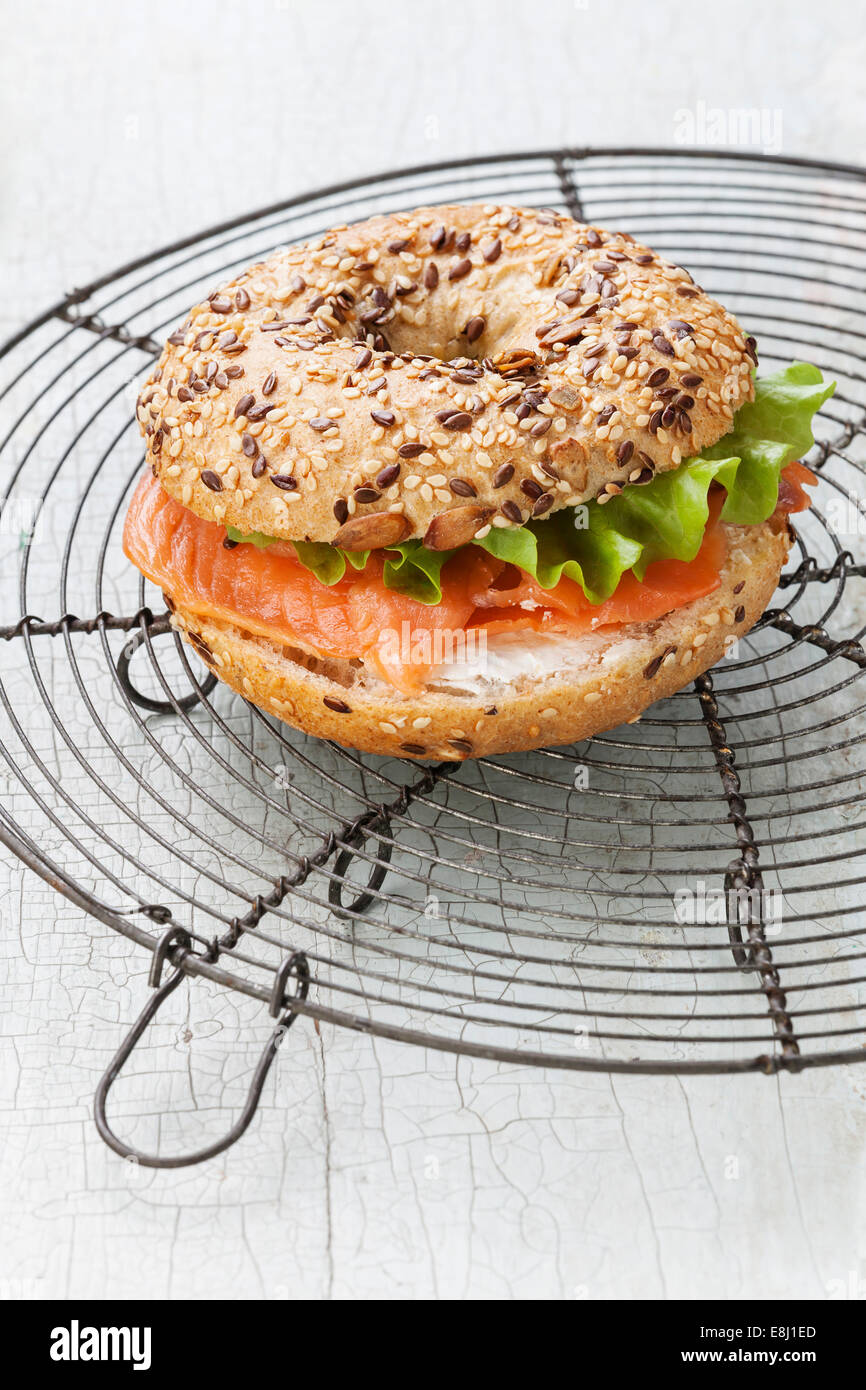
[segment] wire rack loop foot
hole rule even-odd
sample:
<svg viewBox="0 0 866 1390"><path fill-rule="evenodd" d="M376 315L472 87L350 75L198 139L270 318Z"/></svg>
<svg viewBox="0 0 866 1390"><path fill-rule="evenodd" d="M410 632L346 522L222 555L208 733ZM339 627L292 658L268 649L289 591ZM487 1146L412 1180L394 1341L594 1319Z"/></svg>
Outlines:
<svg viewBox="0 0 866 1390"><path fill-rule="evenodd" d="M121 1140L108 1124L106 1106L109 1092L149 1024L186 974L183 961L192 953L192 937L182 928L173 925L163 935L154 954L149 980L152 987L157 987L110 1063L97 1088L94 1106L95 1123L101 1138L119 1156L132 1163L155 1169L174 1169L199 1164L223 1152L243 1136L255 1115L264 1085L283 1039L297 1016L294 1001L306 999L311 978L305 955L296 951L289 957L279 972L272 997L271 1012L276 1016L283 1004L285 986L292 975L297 979L297 990L270 1036L258 1061L241 1114L229 1131L219 1140L199 1150L184 1155L166 1156L148 1154ZM159 983L166 958L175 965L174 971L163 983ZM205 953L212 958L213 949Z"/></svg>
<svg viewBox="0 0 866 1390"><path fill-rule="evenodd" d="M333 876L328 889L329 903L339 917L351 917L357 914L363 914L374 903L377 893L384 881L390 864L393 846L389 841L380 839L376 850L376 861L371 867L366 887L348 906L343 900L343 891L348 882L346 875L362 839L366 832L378 830L390 835L390 821L388 816L379 814L365 826L359 826L355 833L348 836L349 846L341 851L334 863Z"/></svg>
<svg viewBox="0 0 866 1390"><path fill-rule="evenodd" d="M117 674L125 695L139 708L158 714L175 714L175 707L169 700L157 700L143 694L133 685L130 675L130 664L136 653L146 640L173 632L167 614L155 619L148 615L142 615L142 631L133 635L123 648L117 662ZM217 680L213 673L208 673L200 689L177 701L177 707L186 713L213 691L217 684Z"/></svg>

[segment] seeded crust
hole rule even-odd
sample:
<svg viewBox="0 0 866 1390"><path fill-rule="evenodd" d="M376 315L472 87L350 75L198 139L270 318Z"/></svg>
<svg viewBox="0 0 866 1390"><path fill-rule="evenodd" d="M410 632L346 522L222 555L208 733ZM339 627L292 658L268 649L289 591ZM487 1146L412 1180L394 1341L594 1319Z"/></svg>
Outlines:
<svg viewBox="0 0 866 1390"><path fill-rule="evenodd" d="M496 683L466 694L431 683L420 696L404 696L349 662L317 662L300 651L281 647L176 607L171 621L219 678L256 705L301 731L367 752L413 759L452 760L573 743L637 718L650 704L679 690L725 655L733 638L743 636L760 617L775 590L792 538L786 520L775 517L755 527L722 526L729 548L717 591L652 623L627 625L581 639L563 639L563 670L548 678Z"/></svg>
<svg viewBox="0 0 866 1390"><path fill-rule="evenodd" d="M464 544L489 526L510 526L651 478L715 442L730 429L734 411L753 394L754 340L682 270L623 234L590 227L553 212L488 205L425 208L335 229L309 245L290 247L248 270L196 307L170 339L138 402L138 417L151 463L165 490L202 518L291 540L333 541L357 551L420 536L435 550Z"/></svg>

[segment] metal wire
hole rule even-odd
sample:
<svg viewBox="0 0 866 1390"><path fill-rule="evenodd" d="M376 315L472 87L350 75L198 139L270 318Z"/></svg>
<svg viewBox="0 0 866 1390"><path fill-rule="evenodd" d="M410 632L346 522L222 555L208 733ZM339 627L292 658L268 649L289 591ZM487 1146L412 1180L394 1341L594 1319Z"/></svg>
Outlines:
<svg viewBox="0 0 866 1390"><path fill-rule="evenodd" d="M0 348L0 538L4 578L0 636L0 840L75 903L153 952L164 939L193 943L167 952L174 969L211 978L279 1008L459 1054L586 1070L670 1072L776 1071L866 1058L863 775L863 501L866 332L866 172L854 168L769 157L637 149L622 151L548 151L417 168L334 187L251 214L138 259L70 294ZM692 269L756 333L764 366L801 356L838 379L810 463L821 473L816 506L798 522L799 541L775 605L733 657L639 721L574 748L427 768L369 757L293 734L215 683L166 625L160 597L122 559L119 528L142 458L131 409L136 381L189 305L235 270L282 245L378 210L451 200L542 204L631 232ZM282 995L289 960L309 968L309 992Z"/></svg>

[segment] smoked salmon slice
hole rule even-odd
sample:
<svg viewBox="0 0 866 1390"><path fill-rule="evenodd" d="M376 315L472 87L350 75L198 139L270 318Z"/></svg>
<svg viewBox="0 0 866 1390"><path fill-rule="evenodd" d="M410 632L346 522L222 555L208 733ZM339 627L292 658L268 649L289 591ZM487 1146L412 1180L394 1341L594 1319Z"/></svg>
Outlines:
<svg viewBox="0 0 866 1390"><path fill-rule="evenodd" d="M425 672L415 661L401 670L395 654L379 640L386 629L402 633L404 621L415 627L462 631L474 608L469 585L462 577L468 559L461 552L445 567L454 572L455 582L443 588L443 602L430 608L386 587L382 581L382 558L374 554L362 572L353 571L333 586L325 586L297 560L290 543L279 543L262 550L249 543L225 548L226 528L198 517L166 494L150 472L140 480L126 517L123 542L126 556L177 604L195 614L225 622L282 645L295 645L319 657L368 660L400 689L414 690L425 684ZM381 645L382 664L375 659Z"/></svg>
<svg viewBox="0 0 866 1390"><path fill-rule="evenodd" d="M401 691L413 693L424 687L436 663L419 657L413 634L433 634L455 634L482 627L490 633L523 628L576 635L619 624L650 621L715 590L727 548L716 518L724 494L718 489L701 549L693 561L660 560L648 566L643 583L627 572L611 599L592 606L577 583L564 578L553 590L543 590L532 577L470 545L460 549L442 569L442 602L426 606L383 585L381 556L373 553L363 571L350 571L338 583L327 587L299 562L290 543L280 542L262 550L251 544L227 544L223 526L201 519L166 494L150 471L141 478L126 516L123 545L129 560L178 605L197 615L227 623L281 645L294 645L318 657L361 660ZM797 512L810 504L802 484L817 481L801 463L784 469L779 509Z"/></svg>
<svg viewBox="0 0 866 1390"><path fill-rule="evenodd" d="M782 470L777 509L789 513L801 512L811 507L811 499L804 490L804 486L816 486L818 481L816 475L800 461L793 461Z"/></svg>

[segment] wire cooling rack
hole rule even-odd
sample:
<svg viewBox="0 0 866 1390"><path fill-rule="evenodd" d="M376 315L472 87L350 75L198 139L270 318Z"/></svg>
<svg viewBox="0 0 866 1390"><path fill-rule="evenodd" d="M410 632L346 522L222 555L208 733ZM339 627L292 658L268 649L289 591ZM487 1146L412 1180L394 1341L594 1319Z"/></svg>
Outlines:
<svg viewBox="0 0 866 1390"><path fill-rule="evenodd" d="M75 904L153 952L151 1000L101 1082L96 1123L117 1152L159 1166L191 1162L221 1150L246 1128L283 1030L302 1015L437 1049L526 1064L620 1072L775 1072L866 1058L863 781L864 481L864 345L866 341L866 170L736 153L635 150L542 152L426 166L331 188L254 213L144 257L68 295L5 345L2 358L0 694L0 839ZM630 725L569 748L428 767L365 756L291 732L219 686L169 629L161 597L122 558L121 521L144 455L132 414L137 385L164 338L210 288L277 246L380 211L448 201L491 201L562 208L578 218L629 232L687 267L757 335L763 369L804 357L839 382L808 463L821 475L815 507L797 520L799 539L775 602L753 633L711 673ZM219 1144L180 1159L141 1155L113 1135L104 1114L107 1090L159 1003L187 975L202 975L267 1003L278 1019L241 1118Z"/></svg>

